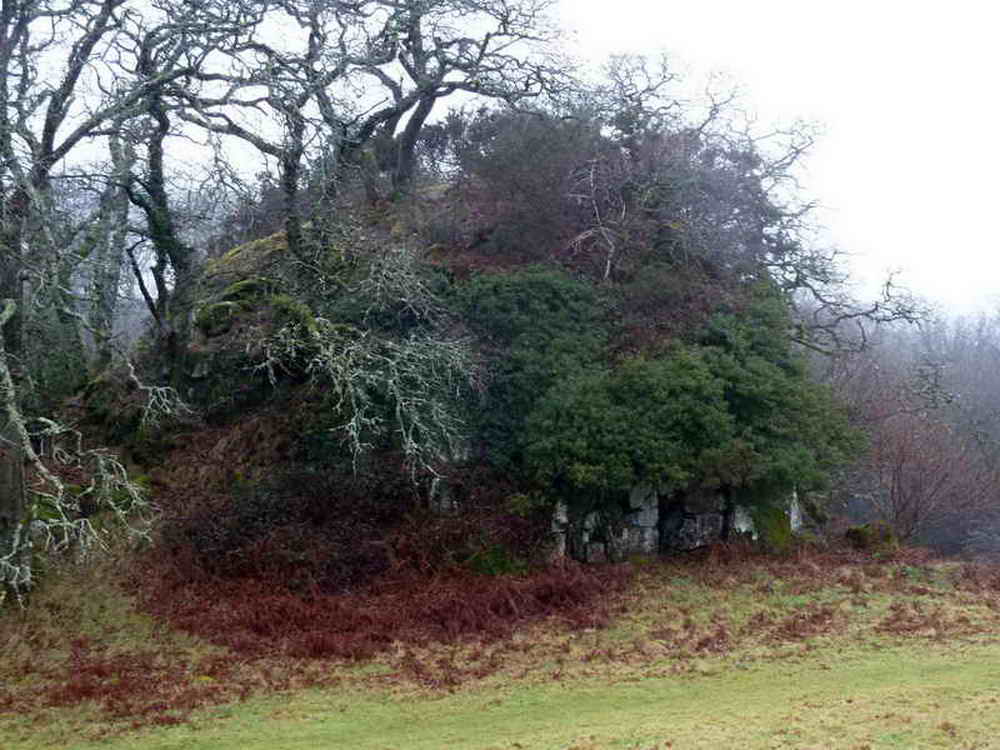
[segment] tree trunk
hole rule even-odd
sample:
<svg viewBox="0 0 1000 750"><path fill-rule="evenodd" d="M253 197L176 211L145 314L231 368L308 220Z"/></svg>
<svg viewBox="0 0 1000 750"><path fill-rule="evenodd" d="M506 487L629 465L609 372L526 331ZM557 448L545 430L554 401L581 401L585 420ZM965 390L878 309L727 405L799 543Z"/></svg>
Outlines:
<svg viewBox="0 0 1000 750"><path fill-rule="evenodd" d="M289 251L293 256L300 256L304 247L304 238L299 197L299 173L300 167L298 158L289 156L282 160L282 171L281 178L284 197L286 243Z"/></svg>
<svg viewBox="0 0 1000 750"><path fill-rule="evenodd" d="M134 151L122 145L119 133L113 133L108 141L114 169L114 179L102 195L99 226L94 230L92 297L90 322L95 344L95 365L99 371L104 369L112 362L113 352L114 321L118 303L118 292L121 279L121 270L125 259L129 209L128 196L123 187L127 180L134 160Z"/></svg>
<svg viewBox="0 0 1000 750"><path fill-rule="evenodd" d="M8 557L13 565L22 565L25 545L23 524L25 520L24 462L17 435L7 424L0 432L5 443L0 448L0 559Z"/></svg>
<svg viewBox="0 0 1000 750"><path fill-rule="evenodd" d="M135 191L130 191L130 197L146 214L149 236L154 248L156 261L152 270L157 287L157 322L160 328L161 344L166 355L169 380L175 381L181 372L189 334L194 275L194 252L178 235L167 191L164 163L164 142L170 131L170 122L159 91L154 91L147 100L147 110L158 126L148 141L148 173L145 183L146 195L140 195ZM168 268L173 270L173 288L167 289L166 272Z"/></svg>
<svg viewBox="0 0 1000 750"><path fill-rule="evenodd" d="M7 589L19 590L24 574L12 580L9 572L12 568L21 568L31 560L26 558L30 550L27 544L25 524L27 511L25 497L23 439L13 416L17 413L16 397L5 348L0 340L0 400L0 404L3 408L3 426L0 430L0 436L4 441L0 446L0 558L8 564L7 575L0 577ZM0 317L0 331L17 324L20 316L15 317L16 308L13 300L6 299Z"/></svg>
<svg viewBox="0 0 1000 750"><path fill-rule="evenodd" d="M393 178L393 186L396 191L404 192L410 189L415 170L416 145L424 124L431 112L436 101L436 97L432 95L425 95L420 100L399 138L396 168Z"/></svg>
<svg viewBox="0 0 1000 750"><path fill-rule="evenodd" d="M301 165L304 149L304 138L306 123L302 113L296 109L288 109L286 113L286 125L287 143L280 158L281 180L285 203L285 215L286 239L289 252L296 257L301 256L305 248L302 213L300 198Z"/></svg>
<svg viewBox="0 0 1000 750"><path fill-rule="evenodd" d="M4 206L0 220L0 299L11 299L16 304L12 320L0 331L6 351L15 357L22 355L23 336L22 316L24 288L23 279L24 266L23 251L26 233L27 215L31 208L28 190L22 185L15 188L12 194Z"/></svg>

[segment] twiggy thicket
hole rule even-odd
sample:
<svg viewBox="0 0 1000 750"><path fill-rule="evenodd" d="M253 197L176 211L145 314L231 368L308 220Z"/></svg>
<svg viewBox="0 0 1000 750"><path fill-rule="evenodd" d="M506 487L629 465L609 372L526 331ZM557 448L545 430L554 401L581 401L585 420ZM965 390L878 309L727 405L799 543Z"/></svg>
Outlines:
<svg viewBox="0 0 1000 750"><path fill-rule="evenodd" d="M740 123L738 102L715 91L685 103L667 63L621 55L590 80L562 54L546 0L10 0L0 10L0 295L6 302L0 368L5 414L0 500L0 579L14 592L29 586L32 535L89 528L144 502L109 455L80 447L72 454L88 488L68 495L56 465L70 453L43 455L34 444L66 430L45 419L80 417L142 464L158 464L165 518L158 540L180 561L243 560L218 575L255 575L331 588L365 584L397 563L416 512L446 510L441 550L410 551L431 570L457 565L509 573L543 557L547 516L558 502L568 506L571 524L620 522L630 488L650 484L676 504L693 492L716 492L724 499L727 535L737 508L770 508L798 489L812 512L883 520L907 541L934 541L950 525L949 545L995 555L996 440L988 369L979 365L995 336L993 323L924 330L923 339L894 326L922 319L920 307L887 282L881 299L864 304L850 298L836 252L819 247L795 174L813 138L804 125L762 137ZM179 430L215 437L206 455L227 460L216 468L180 448ZM288 492L309 476L337 477L324 503ZM513 540L495 519L516 528L512 508L535 526ZM321 551L333 544L342 563L324 568ZM365 531L351 540L341 521L350 517ZM464 106L440 111L455 93ZM234 496L259 498L236 509ZM367 509L385 525L360 520Z"/></svg>

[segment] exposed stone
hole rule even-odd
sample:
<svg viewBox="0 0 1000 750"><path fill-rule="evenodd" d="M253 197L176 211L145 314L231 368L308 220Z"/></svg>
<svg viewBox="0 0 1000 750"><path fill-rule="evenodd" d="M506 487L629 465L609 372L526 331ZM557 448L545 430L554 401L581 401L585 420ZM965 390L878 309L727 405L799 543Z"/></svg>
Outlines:
<svg viewBox="0 0 1000 750"><path fill-rule="evenodd" d="M572 547L580 557L589 562L626 559L630 556L691 550L708 545L720 538L724 519L724 502L718 493L704 490L663 502L653 487L635 487L629 495L629 511L622 520L609 523L597 513L591 513L582 519L573 545L569 544L568 536L571 528L568 505L560 503L553 512L554 556L562 556ZM737 508L733 520L733 531L756 538L757 534L751 513L746 508ZM793 531L802 527L802 515L794 492L788 503L789 522Z"/></svg>
<svg viewBox="0 0 1000 750"><path fill-rule="evenodd" d="M658 528L655 526L638 526L628 529L629 537L628 546L631 554L655 554L659 548L659 538L660 536Z"/></svg>
<svg viewBox="0 0 1000 750"><path fill-rule="evenodd" d="M792 532L799 532L804 526L803 512L799 501L797 491L793 490L789 503L789 520Z"/></svg>
<svg viewBox="0 0 1000 750"><path fill-rule="evenodd" d="M738 533L746 534L750 535L752 539L757 539L757 533L755 529L753 518L748 510L741 507L737 507L734 514L733 523L733 530Z"/></svg>
<svg viewBox="0 0 1000 750"><path fill-rule="evenodd" d="M553 541L552 559L557 560L565 557L567 552L567 534L569 526L569 510L567 504L562 501L558 501L554 509L551 526Z"/></svg>
<svg viewBox="0 0 1000 750"><path fill-rule="evenodd" d="M720 538L723 522L723 515L718 512L707 512L705 513L685 513L681 526L668 538L661 540L661 547L666 551L679 551L695 549Z"/></svg>

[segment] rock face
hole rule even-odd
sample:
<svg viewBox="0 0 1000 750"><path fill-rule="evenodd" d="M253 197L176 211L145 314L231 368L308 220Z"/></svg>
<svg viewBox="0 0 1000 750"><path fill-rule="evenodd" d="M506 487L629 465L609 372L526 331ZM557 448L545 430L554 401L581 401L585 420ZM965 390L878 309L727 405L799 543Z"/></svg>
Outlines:
<svg viewBox="0 0 1000 750"><path fill-rule="evenodd" d="M659 503L659 498L655 488L647 487L634 488L630 497L630 505L631 511L626 517L627 538L623 542L630 553L637 554L651 554L657 552L660 546L660 533L659 524L660 520Z"/></svg>
<svg viewBox="0 0 1000 750"><path fill-rule="evenodd" d="M612 523L595 513L587 515L577 529L573 529L566 505L561 504L555 509L552 528L555 539L555 554L560 556L569 551L589 562L622 561L630 556L685 551L699 548L719 539L723 527L724 509L723 499L717 493L708 491L690 494L682 499L662 498L653 487L636 487L630 494L628 511ZM750 511L738 506L733 521L733 531L758 537ZM788 523L792 533L802 528L802 512L794 491L787 502ZM576 533L577 539L570 538Z"/></svg>
<svg viewBox="0 0 1000 750"><path fill-rule="evenodd" d="M289 256L283 233L241 245L206 263L195 300L192 331L186 358L187 378L181 394L202 410L210 420L220 415L243 413L265 401L274 392L265 366L267 339L283 326L292 323L307 329L315 328L316 323L313 312L290 292L294 284L294 259Z"/></svg>

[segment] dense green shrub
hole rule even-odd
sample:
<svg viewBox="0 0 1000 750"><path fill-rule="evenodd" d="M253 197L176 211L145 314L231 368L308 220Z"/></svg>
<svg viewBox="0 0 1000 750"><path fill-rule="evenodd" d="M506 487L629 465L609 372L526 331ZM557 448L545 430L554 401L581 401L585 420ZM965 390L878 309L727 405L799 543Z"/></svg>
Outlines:
<svg viewBox="0 0 1000 750"><path fill-rule="evenodd" d="M580 375L550 389L526 422L526 455L534 476L547 485L572 487L571 495L600 497L626 492L640 484L656 486L667 492L679 490L703 477L706 467L712 463L716 447L732 438L734 425L725 408L722 386L696 352L680 348L671 356L655 360L632 359L611 370L600 370Z"/></svg>
<svg viewBox="0 0 1000 750"><path fill-rule="evenodd" d="M878 553L891 553L899 548L899 540L889 525L880 521L874 521L870 523L849 527L845 533L845 538L852 547L859 551Z"/></svg>
<svg viewBox="0 0 1000 750"><path fill-rule="evenodd" d="M478 444L491 464L510 470L523 468L524 423L540 398L551 386L573 376L600 366L607 355L607 323L600 297L593 286L556 269L536 266L510 273L483 274L458 287L453 296L453 305L464 322L476 335L488 367L487 388L470 418Z"/></svg>
<svg viewBox="0 0 1000 750"><path fill-rule="evenodd" d="M743 316L717 316L701 339L688 346L676 346L658 358L631 358L613 368L594 368L549 388L525 422L525 461L534 479L567 502L578 516L597 511L614 516L630 489L640 485L654 486L663 494L680 496L703 487L717 489L726 499L728 516L739 506L761 509L763 525L774 532L770 545L783 548L788 542L765 511L777 497L787 497L796 486L806 490L823 485L829 470L848 457L858 441L828 392L812 383L791 349L784 327L787 316L771 297Z"/></svg>
<svg viewBox="0 0 1000 750"><path fill-rule="evenodd" d="M787 496L795 487L804 492L825 487L832 470L850 460L862 446L862 436L850 426L845 410L834 400L830 390L813 382L800 355L792 346L787 301L769 285L756 288L749 304L740 314L717 314L697 339L698 349L714 376L723 383L726 406L737 426L733 441L720 449L717 479L720 485L731 490L738 504L748 506L769 502L771 498Z"/></svg>

